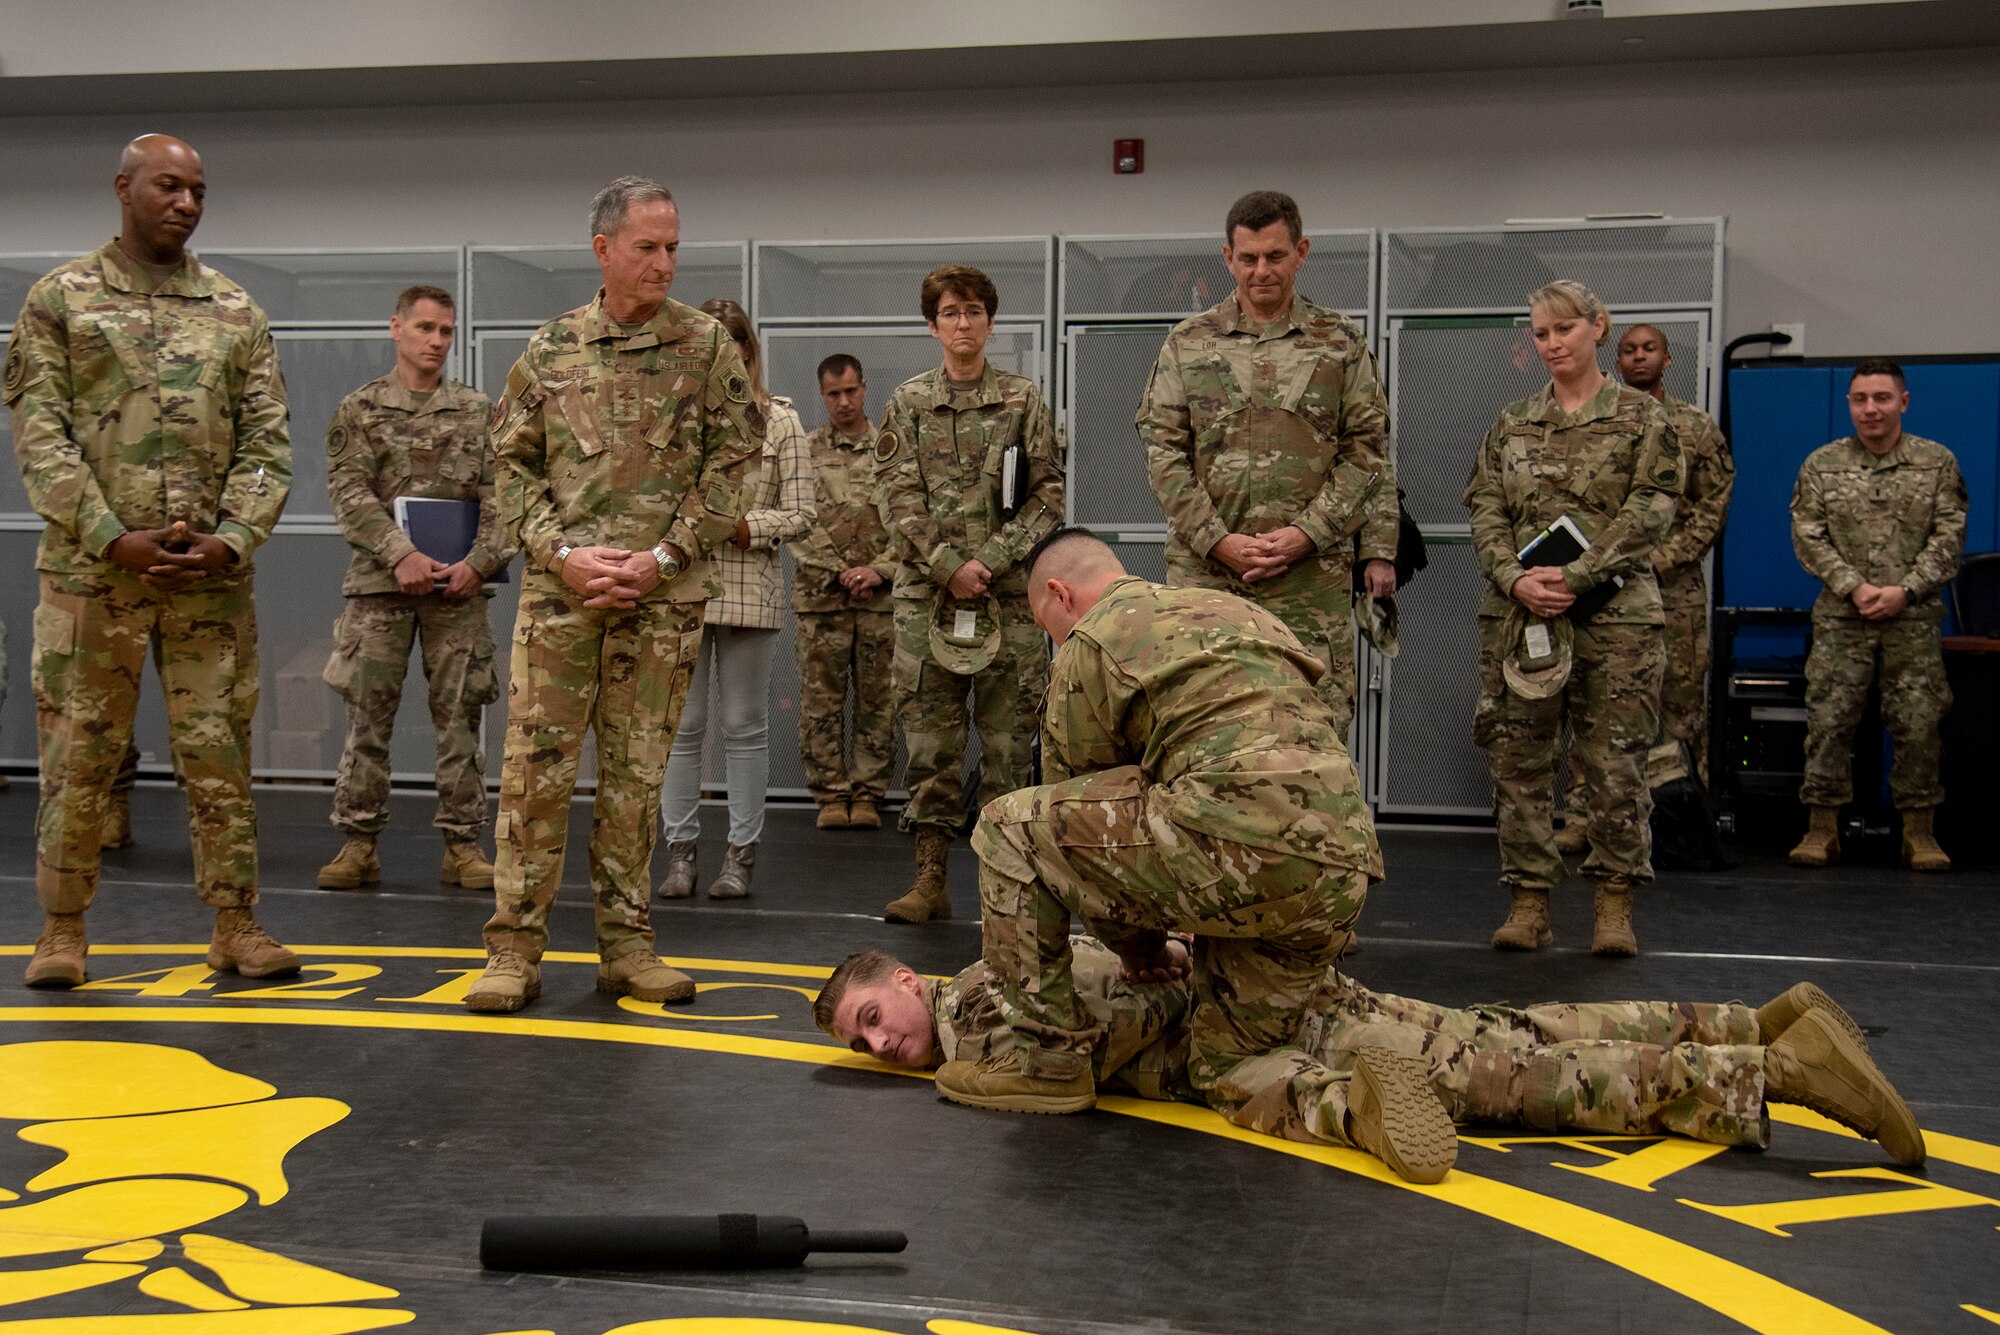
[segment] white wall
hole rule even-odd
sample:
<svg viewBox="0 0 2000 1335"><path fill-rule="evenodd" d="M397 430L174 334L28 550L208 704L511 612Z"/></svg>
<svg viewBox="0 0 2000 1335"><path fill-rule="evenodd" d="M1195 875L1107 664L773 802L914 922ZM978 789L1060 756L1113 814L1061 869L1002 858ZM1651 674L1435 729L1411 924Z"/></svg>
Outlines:
<svg viewBox="0 0 2000 1335"><path fill-rule="evenodd" d="M181 133L205 153L212 193L197 246L328 246L579 241L589 193L619 172L657 174L677 191L689 239L886 237L1211 230L1240 191L1269 185L1295 193L1313 226L1436 225L1633 210L1729 217L1728 333L1803 319L1814 355L2000 351L1992 252L2000 202L2000 66L1991 50L1976 52L1657 65L1614 71L1448 74L1251 86L875 95L451 110L248 113L0 121L0 250L83 250L116 230L109 180L122 141L146 129ZM1110 173L1112 139L1145 137L1148 170L1137 178Z"/></svg>

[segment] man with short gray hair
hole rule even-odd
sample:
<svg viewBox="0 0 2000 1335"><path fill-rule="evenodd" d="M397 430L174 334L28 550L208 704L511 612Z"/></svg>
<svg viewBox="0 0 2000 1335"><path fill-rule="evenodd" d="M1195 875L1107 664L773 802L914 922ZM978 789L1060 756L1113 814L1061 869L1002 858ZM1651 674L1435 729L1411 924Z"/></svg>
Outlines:
<svg viewBox="0 0 2000 1335"><path fill-rule="evenodd" d="M677 209L664 185L624 176L600 191L591 208L592 246L605 281L593 302L544 324L515 365L494 414L493 444L501 520L526 556L510 670L509 707L496 834L495 911L484 930L489 965L466 996L474 1012L518 1011L538 996L549 912L561 879L570 804L586 730L596 729L598 767L589 863L595 903L599 990L654 1002L690 1000L694 982L658 960L650 920L650 864L658 827L655 818L670 745L698 658L705 602L722 591L705 555L732 537L742 510L746 469L761 451L765 425L734 343L717 320L668 298L681 233Z"/></svg>

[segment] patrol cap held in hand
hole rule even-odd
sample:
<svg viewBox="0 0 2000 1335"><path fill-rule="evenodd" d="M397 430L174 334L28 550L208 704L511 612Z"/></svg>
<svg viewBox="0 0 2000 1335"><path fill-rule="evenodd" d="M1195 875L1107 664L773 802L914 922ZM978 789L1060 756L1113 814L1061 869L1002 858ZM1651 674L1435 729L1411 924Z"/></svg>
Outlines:
<svg viewBox="0 0 2000 1335"><path fill-rule="evenodd" d="M929 628L929 644L935 660L949 671L961 675L973 675L987 667L996 658L1002 642L1001 607L998 597L990 593L981 600L954 600L945 590L940 590L932 604Z"/></svg>
<svg viewBox="0 0 2000 1335"><path fill-rule="evenodd" d="M1521 698L1535 700L1550 698L1562 690L1571 672L1573 629L1566 616L1547 619L1534 616L1517 603L1505 623L1507 652L1503 662L1503 672L1508 689Z"/></svg>

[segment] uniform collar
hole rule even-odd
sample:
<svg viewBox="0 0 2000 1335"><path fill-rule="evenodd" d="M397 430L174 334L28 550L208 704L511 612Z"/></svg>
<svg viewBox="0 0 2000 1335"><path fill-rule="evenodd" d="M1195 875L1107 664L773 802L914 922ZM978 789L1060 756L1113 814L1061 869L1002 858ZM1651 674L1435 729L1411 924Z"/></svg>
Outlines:
<svg viewBox="0 0 2000 1335"><path fill-rule="evenodd" d="M979 380L971 391L954 390L948 371L942 364L932 372L935 382L933 406L936 410L953 406L953 400L962 394L970 396L973 406L999 405L1005 401L999 385L999 372L989 357L986 361Z"/></svg>
<svg viewBox="0 0 2000 1335"><path fill-rule="evenodd" d="M872 450L879 434L874 424L865 419L861 435L852 437L843 435L829 422L824 425L822 429L827 440L836 448L852 451Z"/></svg>
<svg viewBox="0 0 2000 1335"><path fill-rule="evenodd" d="M1870 468L1886 469L1908 461L1908 447L1912 438L1906 428L1900 434L1895 446L1885 453L1878 455L1868 449L1856 434L1847 438L1852 444L1853 449Z"/></svg>
<svg viewBox="0 0 2000 1335"><path fill-rule="evenodd" d="M1552 380L1546 384L1536 399L1530 419L1557 425L1579 425L1616 416L1622 385L1615 377L1607 375L1599 392L1572 413L1564 411L1554 399Z"/></svg>
<svg viewBox="0 0 2000 1335"><path fill-rule="evenodd" d="M376 402L383 406L395 408L415 416L421 416L453 409L461 405L464 395L464 387L448 377L441 378L438 388L420 403L416 394L404 386L393 370L377 382L379 388L375 396Z"/></svg>
<svg viewBox="0 0 2000 1335"><path fill-rule="evenodd" d="M666 344L676 341L686 332L671 299L663 300L658 310L637 332L628 336L622 326L607 314L604 289L600 287L584 315L580 341L587 343L609 340L619 340L624 348L633 349Z"/></svg>
<svg viewBox="0 0 2000 1335"><path fill-rule="evenodd" d="M192 252L185 252L180 268L157 289L153 289L151 279L122 249L115 238L96 252L108 286L115 290L142 295L166 294L194 298L208 298L215 294L211 275Z"/></svg>
<svg viewBox="0 0 2000 1335"><path fill-rule="evenodd" d="M1241 306L1238 294L1232 293L1220 306L1225 332L1261 335L1266 332L1266 325L1248 316ZM1273 324L1274 336L1280 336L1302 328L1310 316L1309 305L1304 297L1295 292L1291 308L1283 319Z"/></svg>

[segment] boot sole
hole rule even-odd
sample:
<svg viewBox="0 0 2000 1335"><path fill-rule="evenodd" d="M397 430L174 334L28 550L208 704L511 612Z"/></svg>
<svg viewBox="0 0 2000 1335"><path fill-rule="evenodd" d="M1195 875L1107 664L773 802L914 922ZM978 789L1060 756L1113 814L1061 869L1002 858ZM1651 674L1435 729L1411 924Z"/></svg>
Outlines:
<svg viewBox="0 0 2000 1335"><path fill-rule="evenodd" d="M440 883L447 885L452 885L471 890L486 890L492 888L494 881L492 876L483 876L466 877L445 873L440 873Z"/></svg>
<svg viewBox="0 0 2000 1335"><path fill-rule="evenodd" d="M707 897L711 900L735 900L746 899L751 896L751 892L747 890L719 890L712 887L707 893Z"/></svg>
<svg viewBox="0 0 2000 1335"><path fill-rule="evenodd" d="M1610 942L1602 944L1593 943L1591 954L1601 957L1610 958L1634 958L1640 953L1636 944L1628 945L1622 942Z"/></svg>
<svg viewBox="0 0 2000 1335"><path fill-rule="evenodd" d="M1360 1144L1406 1181L1429 1185L1441 1181L1455 1164L1459 1143L1451 1120L1429 1084L1427 1068L1423 1060L1382 1048L1364 1048L1358 1053L1348 1109L1357 1126L1373 1130L1380 1144Z"/></svg>
<svg viewBox="0 0 2000 1335"><path fill-rule="evenodd" d="M1535 950L1553 944L1553 932L1549 931L1540 934L1533 943L1525 942L1515 939L1502 939L1496 935L1490 943L1494 949L1523 952Z"/></svg>
<svg viewBox="0 0 2000 1335"><path fill-rule="evenodd" d="M1785 996L1796 1008L1792 1019L1766 1041L1774 1041L1808 1012L1818 1011L1838 1028L1866 1055L1872 1055L1866 1035L1850 1014L1817 985L1802 982L1786 992Z"/></svg>
<svg viewBox="0 0 2000 1335"><path fill-rule="evenodd" d="M24 977L24 985L30 988L49 990L68 990L82 985L87 980L87 973L79 970L73 974L65 970L61 972L45 972L39 975L30 970Z"/></svg>
<svg viewBox="0 0 2000 1335"><path fill-rule="evenodd" d="M255 969L211 951L206 957L207 967L216 972L233 972L244 978L258 979L274 977L289 977L299 975L302 966L296 958L287 963L282 962L269 967Z"/></svg>
<svg viewBox="0 0 2000 1335"><path fill-rule="evenodd" d="M529 984L523 996L517 997L475 992L468 993L465 1004L468 1010L477 1013L508 1013L520 1011L542 994L539 980Z"/></svg>
<svg viewBox="0 0 2000 1335"><path fill-rule="evenodd" d="M1065 1115L1089 1111L1095 1107L1096 1093L1077 1095L1030 1095L981 1096L951 1091L939 1085L938 1093L948 1101L959 1105L983 1110L1035 1115Z"/></svg>
<svg viewBox="0 0 2000 1335"><path fill-rule="evenodd" d="M596 990L601 993L614 996L628 995L637 1001L671 1004L689 1001L695 997L697 989L693 981L688 979L684 984L675 984L664 989L638 988L625 981L607 978L600 973L596 983Z"/></svg>
<svg viewBox="0 0 2000 1335"><path fill-rule="evenodd" d="M1807 1067L1815 1067L1838 1076L1839 1064L1854 1067L1883 1097L1882 1114L1872 1133L1864 1132L1826 1109L1813 1109L1875 1141L1901 1167L1919 1167L1926 1161L1927 1149L1924 1134L1911 1109L1868 1054L1852 1042L1834 1019L1821 1012L1810 1012L1801 1021L1809 1021L1813 1014L1819 1015L1822 1026L1804 1025L1806 1037L1793 1040L1792 1049L1795 1059ZM1853 1050L1842 1053L1843 1045Z"/></svg>
<svg viewBox="0 0 2000 1335"><path fill-rule="evenodd" d="M379 870L375 875L368 875L353 877L320 875L317 879L318 888L341 889L354 889L362 886L380 884Z"/></svg>

